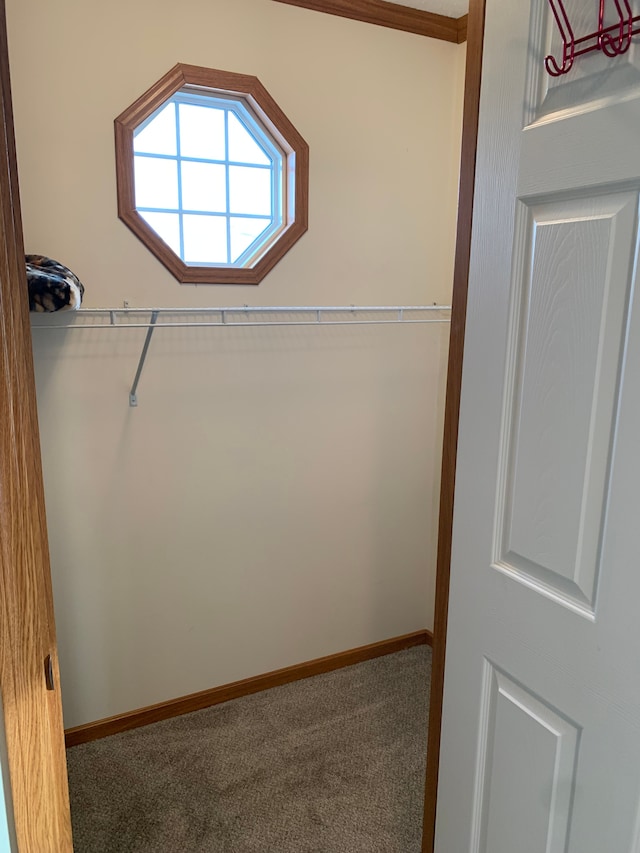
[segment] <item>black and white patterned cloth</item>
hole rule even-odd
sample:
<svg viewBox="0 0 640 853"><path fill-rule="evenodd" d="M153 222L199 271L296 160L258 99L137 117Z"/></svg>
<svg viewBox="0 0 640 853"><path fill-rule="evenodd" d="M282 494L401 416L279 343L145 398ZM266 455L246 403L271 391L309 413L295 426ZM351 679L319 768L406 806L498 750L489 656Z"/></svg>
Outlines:
<svg viewBox="0 0 640 853"><path fill-rule="evenodd" d="M84 286L72 271L57 261L42 255L29 254L25 256L29 297L29 306L31 312L53 312L63 310L75 310L80 307L84 291Z"/></svg>

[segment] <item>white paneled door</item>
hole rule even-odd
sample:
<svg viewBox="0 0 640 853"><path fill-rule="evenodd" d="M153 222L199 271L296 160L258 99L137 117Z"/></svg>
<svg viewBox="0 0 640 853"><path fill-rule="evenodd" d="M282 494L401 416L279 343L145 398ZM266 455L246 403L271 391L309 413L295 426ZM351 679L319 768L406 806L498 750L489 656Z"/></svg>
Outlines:
<svg viewBox="0 0 640 853"><path fill-rule="evenodd" d="M553 79L543 67L546 54L560 55L560 39L546 0L488 0L485 38L468 311L462 389L435 853L640 853L640 296L637 285L638 207L640 188L640 44L614 59L598 53L576 58L570 73ZM576 38L597 28L598 0L565 0Z"/></svg>

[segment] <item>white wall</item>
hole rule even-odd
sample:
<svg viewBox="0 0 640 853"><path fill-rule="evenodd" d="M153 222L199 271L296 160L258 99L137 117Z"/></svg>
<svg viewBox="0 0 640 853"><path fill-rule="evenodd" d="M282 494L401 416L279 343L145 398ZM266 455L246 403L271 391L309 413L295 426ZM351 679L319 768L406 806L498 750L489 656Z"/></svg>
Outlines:
<svg viewBox="0 0 640 853"><path fill-rule="evenodd" d="M143 338L138 332L36 331L34 343L49 531L66 726L70 726L432 625L442 414L448 329L445 325L303 329L176 330L157 333L141 383L139 408L128 408L128 393ZM86 306L134 306L424 304L449 302L452 272L464 48L264 0L118 0L104 5L78 0L8 0L8 27L26 250L48 254L71 266L87 284ZM116 217L112 119L178 61L257 75L310 144L310 230L259 287L179 286ZM45 36L33 46L33 20Z"/></svg>

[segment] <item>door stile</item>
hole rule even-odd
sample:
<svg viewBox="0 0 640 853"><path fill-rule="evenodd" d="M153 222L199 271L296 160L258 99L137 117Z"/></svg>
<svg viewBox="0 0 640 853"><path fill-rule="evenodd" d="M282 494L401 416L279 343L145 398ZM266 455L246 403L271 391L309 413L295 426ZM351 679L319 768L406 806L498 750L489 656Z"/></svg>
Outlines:
<svg viewBox="0 0 640 853"><path fill-rule="evenodd" d="M446 395L441 479L434 628L423 831L422 853L434 853L435 825L443 699L453 516L458 430L472 226L484 27L486 0L470 0L466 62L461 159L451 322Z"/></svg>

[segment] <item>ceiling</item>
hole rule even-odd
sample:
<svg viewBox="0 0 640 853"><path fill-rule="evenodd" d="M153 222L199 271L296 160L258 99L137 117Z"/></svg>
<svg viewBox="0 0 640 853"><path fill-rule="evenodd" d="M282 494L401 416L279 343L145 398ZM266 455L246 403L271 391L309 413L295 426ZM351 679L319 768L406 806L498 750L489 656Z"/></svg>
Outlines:
<svg viewBox="0 0 640 853"><path fill-rule="evenodd" d="M408 6L430 12L455 18L458 18L468 13L468 0L390 0L398 5Z"/></svg>

